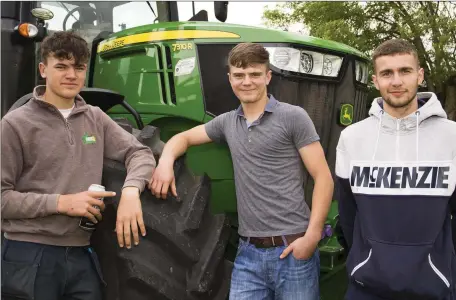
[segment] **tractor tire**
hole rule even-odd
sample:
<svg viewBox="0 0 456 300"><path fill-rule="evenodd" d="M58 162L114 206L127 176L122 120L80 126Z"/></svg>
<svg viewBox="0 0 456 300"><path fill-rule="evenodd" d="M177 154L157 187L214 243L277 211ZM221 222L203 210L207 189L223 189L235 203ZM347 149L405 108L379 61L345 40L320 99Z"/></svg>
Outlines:
<svg viewBox="0 0 456 300"><path fill-rule="evenodd" d="M28 93L30 94L27 94L18 99L10 108L8 111L9 112L10 112L20 107L25 104L33 97L33 93Z"/></svg>
<svg viewBox="0 0 456 300"><path fill-rule="evenodd" d="M140 237L139 245L127 249L119 247L115 230L117 207L126 174L125 166L117 161L105 160L103 172L103 183L107 191L116 191L117 197L105 200L106 206L102 220L92 235L91 242L99 258L104 279L107 284L104 290L103 300L226 300L229 291L232 263L224 259L225 251L230 233L230 226L227 218L224 214L214 215L209 211L210 181L207 176L194 176L186 166L184 156L175 162L174 168L178 198L168 194L167 199L156 199L147 188L141 195L143 216L147 233L145 237ZM154 154L163 147L163 142L158 137L158 128L147 126L140 132L131 132L144 144L153 149Z"/></svg>

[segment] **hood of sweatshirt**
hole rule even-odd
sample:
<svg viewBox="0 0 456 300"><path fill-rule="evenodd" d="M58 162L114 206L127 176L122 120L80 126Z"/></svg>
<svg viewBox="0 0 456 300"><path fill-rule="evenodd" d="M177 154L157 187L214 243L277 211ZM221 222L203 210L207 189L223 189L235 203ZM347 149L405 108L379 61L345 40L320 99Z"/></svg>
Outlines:
<svg viewBox="0 0 456 300"><path fill-rule="evenodd" d="M429 92L425 93L418 93L418 110L401 119L398 119L393 117L384 111L383 106L383 97L375 98L372 103L368 114L377 120L378 124L376 135L377 136L373 153L372 160L375 160L375 156L377 152L380 136L382 131L386 133L395 134L399 136L407 134L411 132L416 132L416 142L415 144L416 160L419 160L419 125L423 122L432 118L442 118L447 119L447 115L438 99L434 93ZM399 153L400 149L400 143L395 144L395 153Z"/></svg>

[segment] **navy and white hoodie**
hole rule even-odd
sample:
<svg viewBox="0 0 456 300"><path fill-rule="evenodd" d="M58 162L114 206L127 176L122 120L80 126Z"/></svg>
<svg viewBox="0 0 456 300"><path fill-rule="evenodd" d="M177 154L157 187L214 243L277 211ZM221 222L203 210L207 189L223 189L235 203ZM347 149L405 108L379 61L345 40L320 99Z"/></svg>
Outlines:
<svg viewBox="0 0 456 300"><path fill-rule="evenodd" d="M401 119L397 119L384 112L382 98L374 99L369 113L370 117L348 127L342 131L337 148L336 170L337 184L337 199L339 203L340 224L350 251L347 260L347 269L351 282L367 293L393 300L448 299L456 281L456 263L451 231L450 199L454 198L456 175L456 123L449 120L435 94L431 93L418 93L419 110Z"/></svg>

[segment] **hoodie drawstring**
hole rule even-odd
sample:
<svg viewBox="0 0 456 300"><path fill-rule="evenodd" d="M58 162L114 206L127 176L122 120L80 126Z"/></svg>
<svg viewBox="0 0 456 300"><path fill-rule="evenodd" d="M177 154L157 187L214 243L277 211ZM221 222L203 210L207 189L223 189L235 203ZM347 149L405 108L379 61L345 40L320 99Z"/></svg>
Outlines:
<svg viewBox="0 0 456 300"><path fill-rule="evenodd" d="M420 111L418 110L415 112L416 116L416 159L418 162L419 158L419 119Z"/></svg>
<svg viewBox="0 0 456 300"><path fill-rule="evenodd" d="M377 136L374 151L372 158L372 160L375 160L375 158L378 147L380 136L382 123L384 111L382 109L380 112L380 116L377 129ZM419 158L419 121L420 111L416 111L415 113L416 117L416 159L418 162ZM396 148L400 147L396 144ZM397 156L396 159L397 161Z"/></svg>
<svg viewBox="0 0 456 300"><path fill-rule="evenodd" d="M375 157L379 142L380 135L381 131L382 124L382 120L384 112L382 109L380 112L380 117L377 130L377 137L376 141L373 155L372 160L375 160Z"/></svg>

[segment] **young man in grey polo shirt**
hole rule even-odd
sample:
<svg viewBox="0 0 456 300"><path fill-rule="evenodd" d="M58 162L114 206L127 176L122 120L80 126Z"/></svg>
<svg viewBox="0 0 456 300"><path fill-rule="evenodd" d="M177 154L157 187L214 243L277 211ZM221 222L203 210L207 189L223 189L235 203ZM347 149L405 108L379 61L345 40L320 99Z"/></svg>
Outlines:
<svg viewBox="0 0 456 300"><path fill-rule="evenodd" d="M173 162L186 151L188 147L213 141L228 143L233 159L239 219L239 247L232 275L230 299L296 299L319 300L319 259L317 249L333 192L333 181L313 123L304 109L278 101L271 95L267 95L267 87L272 75L269 69L269 53L261 44L243 43L233 48L229 55L229 80L233 90L242 104L238 109L221 115L206 124L176 135L166 144L158 166L151 179L150 188L154 196L165 198L170 186L176 196ZM305 167L315 182L311 214L304 198L303 177Z"/></svg>

